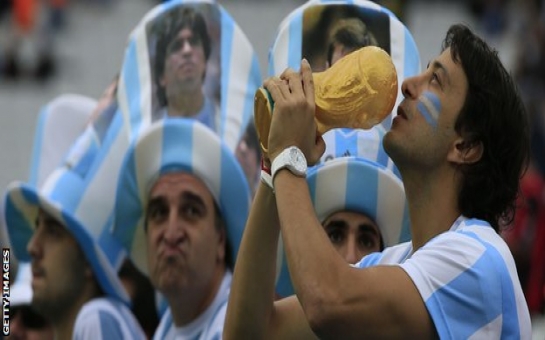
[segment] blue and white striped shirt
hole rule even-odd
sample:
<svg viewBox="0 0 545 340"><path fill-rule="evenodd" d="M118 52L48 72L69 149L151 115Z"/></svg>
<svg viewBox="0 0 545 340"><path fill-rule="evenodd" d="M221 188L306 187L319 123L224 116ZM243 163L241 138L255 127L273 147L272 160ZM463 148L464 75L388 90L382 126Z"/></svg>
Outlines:
<svg viewBox="0 0 545 340"><path fill-rule="evenodd" d="M154 335L154 340L174 340L172 339L181 340L218 340L222 338L224 324L227 308L227 304L231 285L232 275L230 271L226 271L219 289L211 305L205 311L189 324L178 328L174 325L170 308L165 312L157 329Z"/></svg>
<svg viewBox="0 0 545 340"><path fill-rule="evenodd" d="M438 334L441 339L530 339L532 331L528 308L521 288L513 258L507 245L488 223L480 220L459 217L449 231L437 236L412 254L412 243L407 242L364 257L355 267L363 268L376 265L399 264L408 274L417 288L435 325Z"/></svg>
<svg viewBox="0 0 545 340"><path fill-rule="evenodd" d="M121 302L108 297L102 297L90 301L83 306L78 314L74 325L73 340L107 340L112 339L129 340L145 340L146 336L143 331L138 322L128 307Z"/></svg>

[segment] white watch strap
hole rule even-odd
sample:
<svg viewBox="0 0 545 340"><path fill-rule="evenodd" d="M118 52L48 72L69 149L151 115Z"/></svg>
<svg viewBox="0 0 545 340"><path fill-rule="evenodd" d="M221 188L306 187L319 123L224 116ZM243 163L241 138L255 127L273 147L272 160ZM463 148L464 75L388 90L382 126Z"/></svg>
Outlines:
<svg viewBox="0 0 545 340"><path fill-rule="evenodd" d="M264 170L261 170L261 181L264 183L274 192L273 182L272 180L272 176Z"/></svg>

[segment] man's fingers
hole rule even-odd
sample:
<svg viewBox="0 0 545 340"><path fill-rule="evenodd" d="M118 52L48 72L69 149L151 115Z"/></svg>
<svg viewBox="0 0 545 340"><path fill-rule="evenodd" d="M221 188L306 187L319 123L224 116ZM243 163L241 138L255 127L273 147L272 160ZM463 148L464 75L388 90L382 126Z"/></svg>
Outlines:
<svg viewBox="0 0 545 340"><path fill-rule="evenodd" d="M285 100L288 96L290 92L288 84L286 80L282 80L277 77L272 77L267 79L264 83L264 87L268 90L273 100L276 102L280 100Z"/></svg>
<svg viewBox="0 0 545 340"><path fill-rule="evenodd" d="M310 102L310 103L314 105L314 85L312 72L311 67L309 63L306 59L303 59L301 63L301 73L303 81L303 89L305 93L307 98Z"/></svg>

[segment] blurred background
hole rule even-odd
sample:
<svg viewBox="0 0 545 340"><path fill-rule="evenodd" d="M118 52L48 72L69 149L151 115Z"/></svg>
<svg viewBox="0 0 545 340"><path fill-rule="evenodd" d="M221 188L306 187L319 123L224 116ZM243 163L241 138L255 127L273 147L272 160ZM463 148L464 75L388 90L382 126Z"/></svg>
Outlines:
<svg viewBox="0 0 545 340"><path fill-rule="evenodd" d="M0 188L4 188L13 180L28 180L29 168L36 118L42 106L57 96L66 93L75 93L98 98L120 68L128 35L147 11L160 1L154 0L0 0ZM532 126L532 162L528 173L523 180L523 197L514 225L504 235L514 254L530 308L533 315L536 338L545 339L545 325L541 319L544 307L545 255L545 137L545 0L384 0L379 2L395 12L412 32L420 52L423 67L440 52L440 44L449 26L456 22L465 22L482 35L491 45L497 48L501 59L517 80L523 94ZM305 1L299 0L219 0L247 35L257 51L264 77L267 69L267 55L278 25L287 14Z"/></svg>

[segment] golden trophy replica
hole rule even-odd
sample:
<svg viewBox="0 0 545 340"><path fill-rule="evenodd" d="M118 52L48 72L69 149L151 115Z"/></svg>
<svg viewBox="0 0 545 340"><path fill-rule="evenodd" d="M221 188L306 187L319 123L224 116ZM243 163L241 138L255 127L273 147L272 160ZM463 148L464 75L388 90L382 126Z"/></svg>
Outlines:
<svg viewBox="0 0 545 340"><path fill-rule="evenodd" d="M316 110L315 116L318 133L321 135L334 128L352 128L369 129L383 120L393 109L397 96L398 90L397 73L389 55L381 48L374 46L367 46L353 52L342 58L326 71L313 74ZM268 154L268 139L274 102L265 88L260 88L255 92L254 105L254 118L257 132L264 155Z"/></svg>

